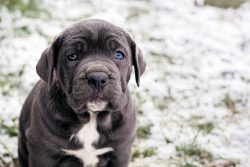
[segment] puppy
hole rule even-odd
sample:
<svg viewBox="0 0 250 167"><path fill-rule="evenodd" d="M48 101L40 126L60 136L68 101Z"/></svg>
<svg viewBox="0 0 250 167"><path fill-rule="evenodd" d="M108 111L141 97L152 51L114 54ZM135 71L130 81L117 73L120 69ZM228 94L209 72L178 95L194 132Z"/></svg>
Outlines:
<svg viewBox="0 0 250 167"><path fill-rule="evenodd" d="M88 20L77 23L63 31L42 54L36 68L38 74L41 78L34 87L27 98L23 106L20 117L19 130L18 153L21 167L127 167L129 162L132 143L135 137L135 113L133 108L129 91L127 86L133 66L138 87L139 85L141 76L145 69L145 64L141 50L136 45L129 35L120 28L101 20Z"/></svg>

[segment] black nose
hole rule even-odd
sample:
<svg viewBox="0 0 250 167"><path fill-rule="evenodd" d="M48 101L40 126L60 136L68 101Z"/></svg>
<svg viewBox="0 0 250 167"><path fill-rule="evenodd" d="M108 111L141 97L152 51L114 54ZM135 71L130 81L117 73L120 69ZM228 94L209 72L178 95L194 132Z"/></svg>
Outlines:
<svg viewBox="0 0 250 167"><path fill-rule="evenodd" d="M88 83L91 88L100 91L98 90L102 89L108 84L109 80L108 75L106 73L102 72L91 72L91 73L87 75L87 77Z"/></svg>

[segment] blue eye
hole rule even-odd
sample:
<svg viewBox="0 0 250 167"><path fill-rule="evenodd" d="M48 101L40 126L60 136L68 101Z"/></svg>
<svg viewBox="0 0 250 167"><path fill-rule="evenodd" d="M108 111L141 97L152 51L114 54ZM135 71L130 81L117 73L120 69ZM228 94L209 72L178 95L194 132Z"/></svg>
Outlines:
<svg viewBox="0 0 250 167"><path fill-rule="evenodd" d="M114 58L119 60L123 60L125 58L124 54L120 51L118 51L115 53L115 57Z"/></svg>
<svg viewBox="0 0 250 167"><path fill-rule="evenodd" d="M71 61L78 60L79 58L77 54L71 54L67 56L68 60Z"/></svg>

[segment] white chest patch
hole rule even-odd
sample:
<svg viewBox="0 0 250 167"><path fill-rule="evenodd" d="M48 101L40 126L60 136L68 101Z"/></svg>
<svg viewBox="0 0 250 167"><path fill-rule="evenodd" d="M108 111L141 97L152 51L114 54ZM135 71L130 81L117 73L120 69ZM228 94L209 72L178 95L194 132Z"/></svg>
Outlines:
<svg viewBox="0 0 250 167"><path fill-rule="evenodd" d="M97 130L97 125L96 120L97 114L92 112L89 112L90 116L90 119L88 123L86 124L73 136L79 139L77 140L83 144L83 148L78 150L71 150L63 149L64 152L69 155L72 155L82 160L85 166L95 167L99 161L97 156L114 150L110 147L99 149L95 149L92 144L95 142L97 142L99 138L99 134Z"/></svg>

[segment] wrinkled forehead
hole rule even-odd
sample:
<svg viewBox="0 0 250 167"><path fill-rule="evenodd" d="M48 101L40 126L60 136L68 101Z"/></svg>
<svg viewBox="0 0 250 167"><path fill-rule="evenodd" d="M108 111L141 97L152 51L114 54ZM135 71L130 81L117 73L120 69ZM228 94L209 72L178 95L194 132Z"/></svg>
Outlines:
<svg viewBox="0 0 250 167"><path fill-rule="evenodd" d="M128 41L129 35L120 28L105 22L91 21L87 22L81 22L74 25L65 30L62 34L62 35L64 39L64 44L66 44L66 45L75 41L80 41L84 40L88 43L92 43L96 44L100 43L104 43L108 41L113 41L117 43L118 43L124 47L128 46Z"/></svg>

